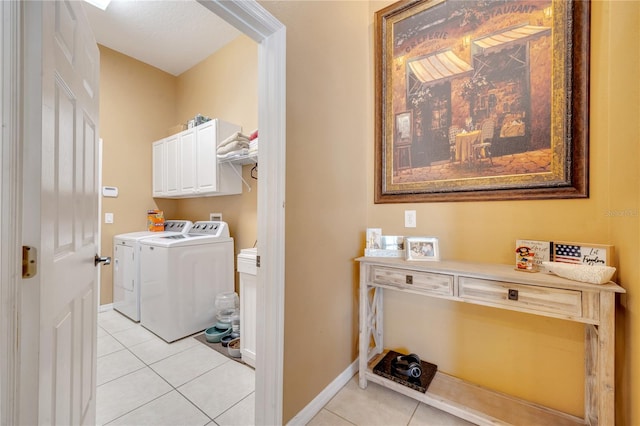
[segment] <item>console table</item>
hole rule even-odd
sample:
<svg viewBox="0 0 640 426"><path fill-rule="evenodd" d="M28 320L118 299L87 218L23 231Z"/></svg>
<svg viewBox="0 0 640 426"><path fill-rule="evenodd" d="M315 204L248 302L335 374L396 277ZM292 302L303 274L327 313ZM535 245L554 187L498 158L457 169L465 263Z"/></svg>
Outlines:
<svg viewBox="0 0 640 426"><path fill-rule="evenodd" d="M427 262L406 261L398 258L362 257L356 260L360 262L359 369L359 385L364 389L369 381L376 383L474 423L484 425L524 424L529 425L615 425L614 398L615 387L614 378L615 294L626 290L612 282L601 285L588 284L569 280L545 273L531 273L516 271L514 265L504 265L449 261ZM373 373L373 368L385 355L383 344L383 290L401 291L434 298L439 298L579 322L585 324L585 414L581 418L475 385L438 371L425 394Z"/></svg>

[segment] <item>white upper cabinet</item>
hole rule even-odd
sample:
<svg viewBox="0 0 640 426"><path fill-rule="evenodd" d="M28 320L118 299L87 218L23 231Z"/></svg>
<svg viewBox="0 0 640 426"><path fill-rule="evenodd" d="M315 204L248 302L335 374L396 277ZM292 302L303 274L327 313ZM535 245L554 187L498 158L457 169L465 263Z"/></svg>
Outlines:
<svg viewBox="0 0 640 426"><path fill-rule="evenodd" d="M179 193L179 169L180 165L179 144L179 139L175 136L171 136L165 140L165 155L166 173L165 171L166 179L166 195L174 195Z"/></svg>
<svg viewBox="0 0 640 426"><path fill-rule="evenodd" d="M166 194L165 171L166 167L165 160L165 140L159 140L161 141L154 142L152 146L152 172L153 176L152 183L152 191L153 197L160 197Z"/></svg>
<svg viewBox="0 0 640 426"><path fill-rule="evenodd" d="M217 163L217 144L212 144L208 142L216 139L215 136L218 129L214 121L211 121L196 127L197 136L196 149L197 154L195 159L197 178L197 185L196 192L203 192L214 191L217 186L217 170L214 168L207 167L208 164Z"/></svg>
<svg viewBox="0 0 640 426"><path fill-rule="evenodd" d="M181 157L180 178L180 193L194 193L196 189L196 133L194 128L181 132L179 135L180 153ZM210 167L215 171L216 167Z"/></svg>
<svg viewBox="0 0 640 426"><path fill-rule="evenodd" d="M217 157L217 145L236 132L241 130L240 126L215 119L167 138L153 143L153 197L162 198L180 198L238 194L242 193L242 183L240 174L229 164L219 164Z"/></svg>

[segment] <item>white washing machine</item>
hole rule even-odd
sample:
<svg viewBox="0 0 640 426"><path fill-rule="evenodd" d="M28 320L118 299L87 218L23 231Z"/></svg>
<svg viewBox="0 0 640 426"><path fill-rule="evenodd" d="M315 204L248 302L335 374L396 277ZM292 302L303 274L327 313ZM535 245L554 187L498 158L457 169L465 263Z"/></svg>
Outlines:
<svg viewBox="0 0 640 426"><path fill-rule="evenodd" d="M144 239L152 237L182 234L187 234L194 223L187 220L166 220L164 232L142 231L116 235L113 240L113 303L114 309L135 321L140 321L140 276L139 253L140 249L139 242Z"/></svg>
<svg viewBox="0 0 640 426"><path fill-rule="evenodd" d="M141 251L140 263L141 269L141 325L168 342L172 342L215 325L215 296L220 293L234 291L234 246L226 223L217 221L201 221L195 223L188 234L148 238L140 241Z"/></svg>

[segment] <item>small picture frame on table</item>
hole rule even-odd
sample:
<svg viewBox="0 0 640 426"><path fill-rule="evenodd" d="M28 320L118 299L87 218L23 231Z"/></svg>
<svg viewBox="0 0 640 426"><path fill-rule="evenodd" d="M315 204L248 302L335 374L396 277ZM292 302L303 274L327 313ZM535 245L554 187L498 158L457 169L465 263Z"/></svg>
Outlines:
<svg viewBox="0 0 640 426"><path fill-rule="evenodd" d="M438 239L434 237L405 237L405 259L409 261L438 261L440 256L439 251Z"/></svg>

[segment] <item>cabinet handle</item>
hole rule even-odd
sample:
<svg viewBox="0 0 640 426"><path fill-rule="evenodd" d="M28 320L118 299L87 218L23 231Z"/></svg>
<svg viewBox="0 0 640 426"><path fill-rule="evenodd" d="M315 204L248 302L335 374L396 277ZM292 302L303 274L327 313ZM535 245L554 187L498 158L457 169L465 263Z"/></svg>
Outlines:
<svg viewBox="0 0 640 426"><path fill-rule="evenodd" d="M413 284L413 276L411 275L406 275L406 284Z"/></svg>
<svg viewBox="0 0 640 426"><path fill-rule="evenodd" d="M518 290L514 289L509 289L508 292L508 299L511 300L517 301L518 299Z"/></svg>

